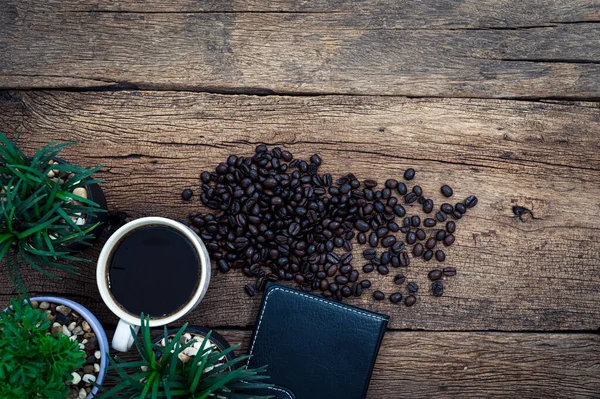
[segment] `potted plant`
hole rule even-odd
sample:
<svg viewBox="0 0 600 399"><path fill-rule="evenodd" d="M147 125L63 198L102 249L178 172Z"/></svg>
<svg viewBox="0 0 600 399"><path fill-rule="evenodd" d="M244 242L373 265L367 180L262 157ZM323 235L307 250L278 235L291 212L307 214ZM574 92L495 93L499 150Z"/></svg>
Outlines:
<svg viewBox="0 0 600 399"><path fill-rule="evenodd" d="M211 344L211 332L206 333L202 342L192 338L182 344L187 327L187 323L173 335L169 333L165 325L163 334L156 339L152 339L149 324L151 318L142 316L141 321L141 339L132 331L140 359L135 361L126 362L118 358L110 360L111 364L108 369L116 371L117 377L110 376L106 378L116 381L116 386L104 392L100 399L117 398L137 399L152 398L184 398L188 399L223 398L269 398L269 396L258 396L248 393L254 389L262 389L272 385L261 382L269 377L262 374L267 368L249 369L245 365L237 366L250 356L233 357L232 353L239 345L230 346L221 350L215 345Z"/></svg>
<svg viewBox="0 0 600 399"><path fill-rule="evenodd" d="M73 273L77 270L75 266L62 263L66 261L88 261L72 254L90 245L101 232L106 215L106 202L97 180L92 180L91 176L102 167L86 168L73 165L62 160L58 156L62 148L73 143L55 144L51 142L38 150L33 157L28 157L12 142L0 133L0 230L0 262L4 261L12 282L21 292L25 292L19 268L19 259L23 260L34 269L50 277L56 277L51 271L65 271Z"/></svg>
<svg viewBox="0 0 600 399"><path fill-rule="evenodd" d="M0 314L0 398L54 398L79 399L92 398L98 389L96 384L101 384L106 373L108 344L106 335L97 319L84 307L67 299L52 297L40 297L29 300L17 299L10 302L11 306Z"/></svg>

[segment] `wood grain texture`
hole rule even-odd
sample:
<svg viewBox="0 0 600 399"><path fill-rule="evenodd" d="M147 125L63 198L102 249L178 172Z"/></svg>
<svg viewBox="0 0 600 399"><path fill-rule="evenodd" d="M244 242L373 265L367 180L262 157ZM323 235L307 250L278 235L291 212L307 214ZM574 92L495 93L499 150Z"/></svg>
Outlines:
<svg viewBox="0 0 600 399"><path fill-rule="evenodd" d="M78 93L53 91L49 92L4 92L0 97L0 129L13 137L20 131L25 148L31 151L52 139L79 141L81 145L67 149L64 158L86 165L104 164L102 176L110 210L126 212L131 218L156 215L178 219L199 208L197 197L188 204L180 200L180 192L188 186L198 190L200 170L213 168L230 154L251 154L255 145L261 142L280 144L302 158L318 152L324 160L322 170L338 175L352 170L360 179L398 177L410 165L417 170L416 182L439 204L442 199L438 187L446 182L455 188L455 201L476 193L480 204L457 224L457 244L448 250L445 265L458 267L459 275L445 282L445 297L431 297L426 273L438 264L414 261L404 273L423 287L418 304L410 309L384 301L376 303L369 294L347 302L391 315L391 328L439 330L594 330L600 327L598 296L600 292L600 140L598 103L551 103L493 100L436 99L324 96L320 97L228 96L180 92L126 92ZM239 273L215 274L204 303L185 320L212 326L248 326L253 324L260 298L248 299L241 288L249 280ZM40 278L38 274L28 274L28 285L34 293L54 292L77 298L109 324L117 322L98 298L93 264L82 267L81 275L58 282ZM394 289L390 276L370 276L375 285L389 294ZM13 292L5 275L0 275L0 298L4 303ZM511 211L514 204L530 209L534 217L522 220ZM360 249L356 245L355 264L362 267ZM96 260L99 245L86 254Z"/></svg>
<svg viewBox="0 0 600 399"><path fill-rule="evenodd" d="M483 5L474 1L422 1L298 2L237 2L176 2L96 2L90 1L44 2L8 0L0 5L0 88L67 88L129 87L241 93L334 94L372 94L445 97L598 99L600 91L600 24L600 3L596 0L563 4L557 1L516 3L505 0L496 0Z"/></svg>
<svg viewBox="0 0 600 399"><path fill-rule="evenodd" d="M532 334L400 332L388 331L385 335L372 378L367 398L371 399L497 397L514 398L597 398L600 391L600 336L588 334ZM232 343L242 342L240 353L246 353L251 332L233 331L218 331Z"/></svg>

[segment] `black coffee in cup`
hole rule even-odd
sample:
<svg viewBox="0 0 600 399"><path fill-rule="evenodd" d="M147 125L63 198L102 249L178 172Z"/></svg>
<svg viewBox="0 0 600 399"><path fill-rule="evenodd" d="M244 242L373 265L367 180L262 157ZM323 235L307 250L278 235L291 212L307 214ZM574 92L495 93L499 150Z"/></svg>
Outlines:
<svg viewBox="0 0 600 399"><path fill-rule="evenodd" d="M107 285L115 301L128 313L137 317L143 312L153 318L162 318L177 312L190 301L198 287L200 279L200 258L194 246L184 235L169 227L157 225L147 225L133 230L120 240L110 254L107 277Z"/></svg>

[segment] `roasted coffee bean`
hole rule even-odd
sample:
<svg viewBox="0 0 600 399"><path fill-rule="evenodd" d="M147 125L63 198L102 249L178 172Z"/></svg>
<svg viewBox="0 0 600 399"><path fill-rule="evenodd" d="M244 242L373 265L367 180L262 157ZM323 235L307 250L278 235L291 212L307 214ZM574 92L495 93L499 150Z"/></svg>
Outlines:
<svg viewBox="0 0 600 399"><path fill-rule="evenodd" d="M405 248L405 244L403 242L399 241L398 241L391 247L391 251L396 254L398 254Z"/></svg>
<svg viewBox="0 0 600 399"><path fill-rule="evenodd" d="M327 276L326 272L322 270L316 273L316 276L317 278L322 280L326 278Z"/></svg>
<svg viewBox="0 0 600 399"><path fill-rule="evenodd" d="M445 254L443 250L437 250L435 253L436 260L440 262L443 262L445 259Z"/></svg>
<svg viewBox="0 0 600 399"><path fill-rule="evenodd" d="M379 265L377 269L378 272L383 275L387 275L389 272L389 271L388 267L384 265Z"/></svg>
<svg viewBox="0 0 600 399"><path fill-rule="evenodd" d="M251 296L255 296L256 294L256 290L253 284L249 283L245 285L245 289L248 295Z"/></svg>
<svg viewBox="0 0 600 399"><path fill-rule="evenodd" d="M436 213L436 218L438 222L444 222L447 218L447 217L442 211Z"/></svg>
<svg viewBox="0 0 600 399"><path fill-rule="evenodd" d="M402 274L397 274L393 279L394 284L395 284L399 285L404 283L406 279L404 275Z"/></svg>
<svg viewBox="0 0 600 399"><path fill-rule="evenodd" d="M391 261L391 255L389 252L385 252L381 255L380 260L381 265L388 265Z"/></svg>
<svg viewBox="0 0 600 399"><path fill-rule="evenodd" d="M379 238L383 238L384 237L389 233L389 229L385 227L382 227L378 229L376 233Z"/></svg>
<svg viewBox="0 0 600 399"><path fill-rule="evenodd" d="M441 271L436 269L437 270L431 270L428 274L429 279L433 281L439 280L442 276L442 272Z"/></svg>
<svg viewBox="0 0 600 399"><path fill-rule="evenodd" d="M370 261L370 262L376 267L380 265L381 265L381 263L379 259L380 258L375 258Z"/></svg>
<svg viewBox="0 0 600 399"><path fill-rule="evenodd" d="M402 227L401 229L400 227L400 232L403 233L407 233L412 229L409 227Z"/></svg>
<svg viewBox="0 0 600 399"><path fill-rule="evenodd" d="M372 249L367 249L363 251L363 257L368 260L370 260L376 257L377 255L377 254L376 250Z"/></svg>
<svg viewBox="0 0 600 399"><path fill-rule="evenodd" d="M370 280L366 279L360 282L360 283L363 288L366 289L370 287L371 287L371 283Z"/></svg>
<svg viewBox="0 0 600 399"><path fill-rule="evenodd" d="M193 194L193 191L190 189L184 189L181 195L182 199L186 201L190 200Z"/></svg>
<svg viewBox="0 0 600 399"><path fill-rule="evenodd" d="M422 207L424 212L428 214L432 212L433 210L434 204L433 200L429 199L426 199L423 203Z"/></svg>
<svg viewBox="0 0 600 399"><path fill-rule="evenodd" d="M400 293L395 293L391 295L390 296L389 298L392 303L397 303L401 301L402 299L402 294Z"/></svg>
<svg viewBox="0 0 600 399"><path fill-rule="evenodd" d="M434 296L439 297L443 296L443 286L442 282L438 281L434 281L432 284L432 292Z"/></svg>
<svg viewBox="0 0 600 399"><path fill-rule="evenodd" d="M412 293L414 293L418 292L419 287L418 287L417 283L413 282L409 282L407 286L408 290Z"/></svg>
<svg viewBox="0 0 600 399"><path fill-rule="evenodd" d="M417 197L421 197L423 193L421 186L415 185L412 190L412 191Z"/></svg>
<svg viewBox="0 0 600 399"><path fill-rule="evenodd" d="M462 214L465 214L467 209L465 205L461 203L456 203L454 207L456 208L454 209Z"/></svg>
<svg viewBox="0 0 600 399"><path fill-rule="evenodd" d="M401 205L398 204L393 207L393 212L399 217L404 217L406 213L405 208Z"/></svg>
<svg viewBox="0 0 600 399"><path fill-rule="evenodd" d="M426 234L424 230L422 229L417 229L415 232L416 235L418 240L424 240L426 238Z"/></svg>
<svg viewBox="0 0 600 399"><path fill-rule="evenodd" d="M411 245L415 243L417 239L416 234L413 232L408 232L406 236L406 242Z"/></svg>
<svg viewBox="0 0 600 399"><path fill-rule="evenodd" d="M302 274L298 274L294 276L294 279L296 283L300 284L304 283L305 279L305 278Z"/></svg>
<svg viewBox="0 0 600 399"><path fill-rule="evenodd" d="M378 246L378 242L379 240L375 232L372 232L369 236L369 245L374 248Z"/></svg>
<svg viewBox="0 0 600 399"><path fill-rule="evenodd" d="M363 233L361 232L357 234L357 242L362 245L366 243L367 241L366 235Z"/></svg>
<svg viewBox="0 0 600 399"><path fill-rule="evenodd" d="M363 272L368 273L372 272L374 270L374 266L371 264L365 264L363 267Z"/></svg>
<svg viewBox="0 0 600 399"><path fill-rule="evenodd" d="M388 229L392 232L397 232L399 231L399 227L397 223L393 222L389 222L391 223L388 223Z"/></svg>
<svg viewBox="0 0 600 399"><path fill-rule="evenodd" d="M226 260L222 259L217 262L218 267L220 272L225 273L226 273L230 270L230 266L228 262Z"/></svg>
<svg viewBox="0 0 600 399"><path fill-rule="evenodd" d="M392 256L391 261L391 263L392 267L396 268L401 266L400 261L400 260L399 256Z"/></svg>
<svg viewBox="0 0 600 399"><path fill-rule="evenodd" d="M478 201L477 197L472 195L473 196L470 196L466 199L465 199L464 203L467 208L472 208L477 205Z"/></svg>
<svg viewBox="0 0 600 399"><path fill-rule="evenodd" d="M352 294L351 288L347 286L343 286L341 289L342 295L344 297L350 297Z"/></svg>
<svg viewBox="0 0 600 399"><path fill-rule="evenodd" d="M452 212L452 217L456 220L458 220L462 218L462 213L461 213L457 210L456 210Z"/></svg>
<svg viewBox="0 0 600 399"><path fill-rule="evenodd" d="M352 270L348 278L350 282L356 282L358 280L359 276L359 272L356 270Z"/></svg>
<svg viewBox="0 0 600 399"><path fill-rule="evenodd" d="M343 265L347 265L350 264L353 258L353 257L352 253L345 253L345 254L341 256L340 261Z"/></svg>
<svg viewBox="0 0 600 399"><path fill-rule="evenodd" d="M424 246L420 243L418 243L413 246L413 251L412 249L413 254L415 257L419 257L423 254L424 250Z"/></svg>
<svg viewBox="0 0 600 399"><path fill-rule="evenodd" d="M382 239L382 246L386 248L388 248L392 246L396 243L396 239L394 236L390 235L389 235Z"/></svg>
<svg viewBox="0 0 600 399"><path fill-rule="evenodd" d="M438 241L434 238L430 238L426 241L425 246L428 249L432 249L436 246L437 242Z"/></svg>
<svg viewBox="0 0 600 399"><path fill-rule="evenodd" d="M409 217L405 217L402 222L403 227L410 227L411 225L411 218Z"/></svg>
<svg viewBox="0 0 600 399"><path fill-rule="evenodd" d="M338 255L334 252L331 252L327 253L327 261L329 261L331 263L335 264L339 263L340 259Z"/></svg>
<svg viewBox="0 0 600 399"><path fill-rule="evenodd" d="M426 250L423 255L423 259L426 261L430 261L433 257L433 251L431 250Z"/></svg>
<svg viewBox="0 0 600 399"><path fill-rule="evenodd" d="M407 187L405 183L401 182L399 182L396 188L396 189L398 193L399 194L403 196L407 194Z"/></svg>
<svg viewBox="0 0 600 399"><path fill-rule="evenodd" d="M368 179L363 181L364 186L368 188L373 188L377 186L377 181L370 179Z"/></svg>
<svg viewBox="0 0 600 399"><path fill-rule="evenodd" d="M258 278L255 284L255 288L260 291L264 290L264 289L266 285L267 281L264 276L262 276Z"/></svg>
<svg viewBox="0 0 600 399"><path fill-rule="evenodd" d="M448 221L446 224L446 231L451 234L455 232L456 227L456 223L453 221Z"/></svg>
<svg viewBox="0 0 600 399"><path fill-rule="evenodd" d="M425 227L434 227L436 224L437 223L435 219L431 218L427 218L425 219L424 219L423 223Z"/></svg>
<svg viewBox="0 0 600 399"><path fill-rule="evenodd" d="M337 292L339 289L340 288L337 283L330 283L329 286L329 291L333 293Z"/></svg>
<svg viewBox="0 0 600 399"><path fill-rule="evenodd" d="M356 297L358 297L362 295L363 288L361 284L359 283L355 283L352 288L352 294Z"/></svg>
<svg viewBox="0 0 600 399"><path fill-rule="evenodd" d="M404 302L407 307L409 307L413 306L416 302L417 298L413 295L410 295L406 297Z"/></svg>
<svg viewBox="0 0 600 399"><path fill-rule="evenodd" d="M415 170L411 168L410 168L405 171L403 176L405 180L412 180L415 176Z"/></svg>
<svg viewBox="0 0 600 399"><path fill-rule="evenodd" d="M436 240L441 241L443 241L446 236L446 231L441 229L437 231L435 235Z"/></svg>
<svg viewBox="0 0 600 399"><path fill-rule="evenodd" d="M339 268L339 272L342 274L347 274L351 272L352 270L352 266L350 265L344 265Z"/></svg>
<svg viewBox="0 0 600 399"><path fill-rule="evenodd" d="M339 285L347 284L349 280L348 279L346 276L341 275L337 275L335 278L336 283L341 284Z"/></svg>
<svg viewBox="0 0 600 399"><path fill-rule="evenodd" d="M456 274L456 268L454 267L445 267L443 270L443 274L446 276L455 276Z"/></svg>
<svg viewBox="0 0 600 399"><path fill-rule="evenodd" d="M349 241L344 241L343 248L346 251L351 252L353 248L353 246L351 242Z"/></svg>
<svg viewBox="0 0 600 399"><path fill-rule="evenodd" d="M451 214L453 211L454 210L452 205L447 203L443 203L440 207L440 209L443 213L447 214Z"/></svg>
<svg viewBox="0 0 600 399"><path fill-rule="evenodd" d="M397 187L398 183L398 181L394 179L387 179L385 183L385 187L390 189L394 189Z"/></svg>
<svg viewBox="0 0 600 399"><path fill-rule="evenodd" d="M419 216L415 215L411 217L411 223L413 227L418 227L420 226L421 220Z"/></svg>
<svg viewBox="0 0 600 399"><path fill-rule="evenodd" d="M412 192L407 194L406 194L404 198L406 203L410 204L415 202L416 201L418 197Z"/></svg>
<svg viewBox="0 0 600 399"><path fill-rule="evenodd" d="M356 229L363 233L368 231L370 228L369 224L366 222L362 220L357 220L354 225Z"/></svg>
<svg viewBox="0 0 600 399"><path fill-rule="evenodd" d="M323 297L328 298L332 298L332 293L329 291L325 291L322 293Z"/></svg>
<svg viewBox="0 0 600 399"><path fill-rule="evenodd" d="M453 191L451 187L447 185L443 185L441 188L441 193L447 198L451 197L453 195Z"/></svg>
<svg viewBox="0 0 600 399"><path fill-rule="evenodd" d="M385 297L384 293L378 290L373 292L373 297L374 299L379 301L385 299Z"/></svg>
<svg viewBox="0 0 600 399"><path fill-rule="evenodd" d="M333 241L335 247L338 248L342 247L344 243L344 241L342 237L335 237Z"/></svg>
<svg viewBox="0 0 600 399"><path fill-rule="evenodd" d="M403 251L399 256L401 266L405 267L409 266L410 262L410 260L406 251Z"/></svg>
<svg viewBox="0 0 600 399"><path fill-rule="evenodd" d="M339 268L335 265L332 265L328 267L326 271L328 277L332 277L337 273L338 269Z"/></svg>

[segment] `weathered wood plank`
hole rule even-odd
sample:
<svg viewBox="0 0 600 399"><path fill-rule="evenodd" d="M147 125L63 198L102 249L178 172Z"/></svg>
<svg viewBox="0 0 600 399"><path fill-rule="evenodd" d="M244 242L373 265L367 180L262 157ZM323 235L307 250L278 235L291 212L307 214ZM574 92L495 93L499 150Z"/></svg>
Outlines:
<svg viewBox="0 0 600 399"><path fill-rule="evenodd" d="M399 177L404 169L412 165L418 172L416 182L437 202L441 201L439 186L445 182L453 186L458 200L474 192L480 199L480 205L458 222L457 243L447 253L446 265L458 266L459 275L446 283L446 296L436 299L429 294L426 272L437 265L416 261L404 273L423 287L418 304L411 309L392 305L387 301L375 303L368 294L349 303L390 314L393 328L469 330L594 330L600 327L598 296L600 292L600 140L598 103L549 103L524 101L323 96L319 97L233 96L164 92L122 92L80 93L51 91L4 93L0 100L0 130L14 137L19 131L29 151L52 139L81 141L81 146L69 148L64 157L88 165L104 163L102 176L110 208L134 217L158 215L179 219L198 207L197 199L189 204L181 203L180 194L184 187L198 188L199 171L213 167L230 154L250 154L256 142L278 143L303 158L317 151L325 161L322 170L340 174L351 171L361 178ZM241 288L247 280L239 274L215 275L205 301L187 320L211 326L251 326L260 299L248 299ZM33 292L56 292L77 297L109 323L116 322L99 299L94 280L94 266L83 267L81 275L56 283L31 274L29 284ZM521 220L512 213L513 204L530 208L535 218ZM384 292L393 292L390 277L368 275ZM4 274L0 278L0 301L13 293ZM97 247L87 254L94 259L99 252ZM358 245L354 258L360 259Z"/></svg>
<svg viewBox="0 0 600 399"><path fill-rule="evenodd" d="M378 356L367 397L371 399L392 399L408 397L421 398L471 397L538 398L546 397L559 398L595 398L600 390L599 367L600 336L591 334L453 333L387 331ZM251 336L251 331L231 330L217 330L232 344L241 343L237 355L247 353ZM135 360L134 352L124 355L126 359Z"/></svg>
<svg viewBox="0 0 600 399"><path fill-rule="evenodd" d="M476 397L561 398L597 398L600 387L600 339L599 335L583 334L517 334L495 333L440 333L387 331L377 360L368 395L371 399L414 398ZM220 331L231 343L242 342L244 353L250 338L250 332Z"/></svg>
<svg viewBox="0 0 600 399"><path fill-rule="evenodd" d="M97 2L53 2L41 5L11 0L0 5L0 88L92 87L111 86L224 92L374 94L424 96L515 98L568 98L591 99L600 97L600 24L600 5L597 1L577 2L581 7L551 1L548 8L529 2L519 5L499 0L481 7L473 2L449 1L448 6L425 2L382 4L374 1L354 4L342 2L326 8L324 4L314 6L318 12L227 12L226 7L216 8L216 12L193 12L191 2L157 4L119 2L112 6L101 5ZM306 3L287 7L283 1L272 7L292 10L301 9ZM246 8L251 11L260 6L254 3ZM247 9L233 4L232 11ZM112 12L131 9L136 12Z"/></svg>

